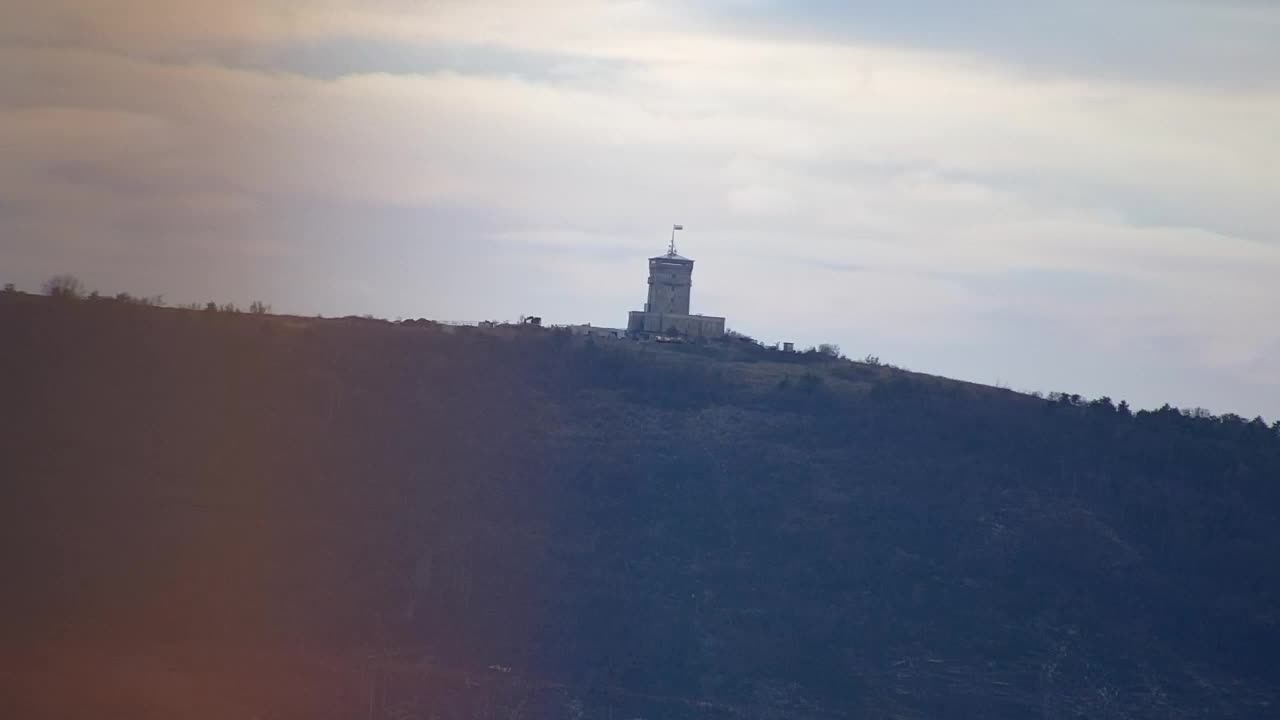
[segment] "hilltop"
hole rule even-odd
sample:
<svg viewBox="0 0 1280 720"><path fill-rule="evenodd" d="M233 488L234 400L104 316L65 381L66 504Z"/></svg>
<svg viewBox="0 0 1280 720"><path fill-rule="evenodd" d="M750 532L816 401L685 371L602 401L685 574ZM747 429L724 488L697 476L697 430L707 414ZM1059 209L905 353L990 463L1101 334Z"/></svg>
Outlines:
<svg viewBox="0 0 1280 720"><path fill-rule="evenodd" d="M347 718L1248 718L1273 716L1279 697L1280 430L1258 421L1129 408L1061 393L1047 399L818 354L782 354L747 343L663 344L575 337L563 331L518 327L485 329L196 311L0 294L0 471L5 581L0 712L7 716Z"/></svg>

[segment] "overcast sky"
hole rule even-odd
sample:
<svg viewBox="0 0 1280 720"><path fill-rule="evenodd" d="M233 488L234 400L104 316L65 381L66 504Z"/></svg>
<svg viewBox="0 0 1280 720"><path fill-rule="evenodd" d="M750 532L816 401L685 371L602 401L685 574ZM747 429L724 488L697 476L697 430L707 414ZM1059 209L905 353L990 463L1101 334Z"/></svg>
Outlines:
<svg viewBox="0 0 1280 720"><path fill-rule="evenodd" d="M276 0L45 0L0 10L0 280L32 290L53 273L71 272L105 293L163 294L169 302L262 300L287 313L475 320L541 314L549 322L618 326L645 301L646 258L664 250L672 222L685 224L679 251L695 259L693 311L727 316L729 326L767 341L834 342L856 358L871 354L911 369L1019 389L1056 390L1280 419L1280 6L1266 0L992 0L617 2L566 0L370 0L291 2Z"/></svg>

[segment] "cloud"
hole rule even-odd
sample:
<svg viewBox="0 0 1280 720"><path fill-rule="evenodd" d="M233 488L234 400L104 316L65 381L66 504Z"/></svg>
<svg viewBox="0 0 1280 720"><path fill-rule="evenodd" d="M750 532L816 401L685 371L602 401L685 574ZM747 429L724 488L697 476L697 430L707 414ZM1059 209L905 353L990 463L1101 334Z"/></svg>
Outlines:
<svg viewBox="0 0 1280 720"><path fill-rule="evenodd" d="M726 26L767 37L786 37L942 51L990 60L1042 79L1060 77L1170 85L1196 85L1209 88L1276 88L1274 68L1280 60L1280 48L1272 41L1280 27L1280 13L1272 3L1228 0L1132 0L1122 3L1093 0L1032 5L1014 0L978 0L966 4L941 0L906 0L890 3L855 0L730 0L701 5L696 17L708 27Z"/></svg>

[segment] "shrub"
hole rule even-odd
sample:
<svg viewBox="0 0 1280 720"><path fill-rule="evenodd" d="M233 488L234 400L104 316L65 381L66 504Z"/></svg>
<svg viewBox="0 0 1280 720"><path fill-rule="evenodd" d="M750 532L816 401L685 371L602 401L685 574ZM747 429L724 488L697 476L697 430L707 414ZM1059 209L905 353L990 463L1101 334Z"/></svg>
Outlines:
<svg viewBox="0 0 1280 720"><path fill-rule="evenodd" d="M805 392L813 392L823 385L823 379L819 376L811 372L807 372L798 378L797 383L799 389Z"/></svg>
<svg viewBox="0 0 1280 720"><path fill-rule="evenodd" d="M70 274L60 274L50 278L43 284L43 291L47 296L64 299L76 299L82 296L84 291L83 283L75 276Z"/></svg>

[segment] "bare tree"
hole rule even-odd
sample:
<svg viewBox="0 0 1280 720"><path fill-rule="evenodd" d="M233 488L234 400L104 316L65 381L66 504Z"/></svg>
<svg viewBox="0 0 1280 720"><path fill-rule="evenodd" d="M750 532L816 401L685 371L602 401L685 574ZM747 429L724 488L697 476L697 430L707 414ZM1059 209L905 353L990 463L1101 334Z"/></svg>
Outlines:
<svg viewBox="0 0 1280 720"><path fill-rule="evenodd" d="M84 285L76 276L69 274L58 274L45 281L43 288L44 293L51 297L67 299L75 299L81 297L84 291Z"/></svg>

